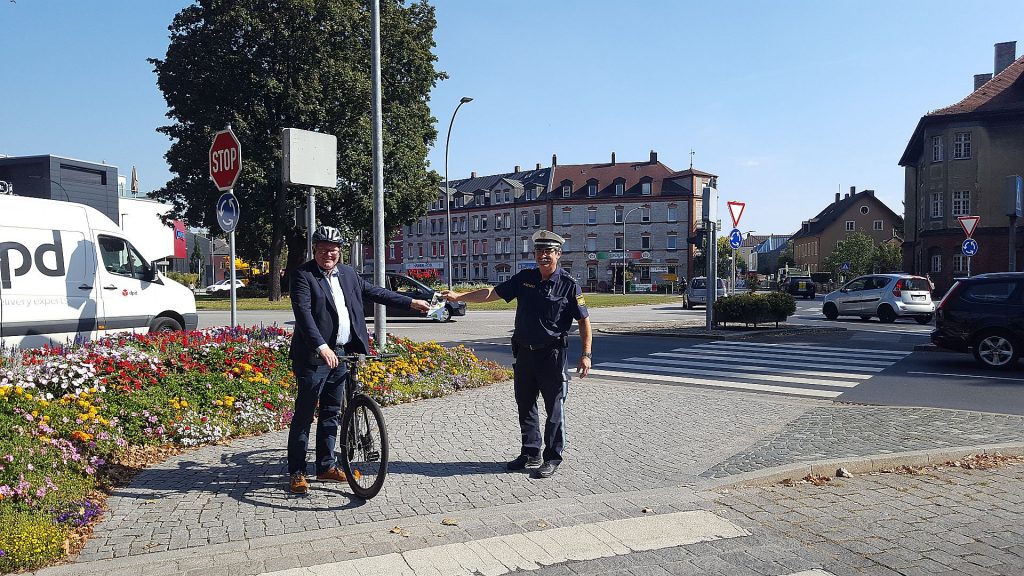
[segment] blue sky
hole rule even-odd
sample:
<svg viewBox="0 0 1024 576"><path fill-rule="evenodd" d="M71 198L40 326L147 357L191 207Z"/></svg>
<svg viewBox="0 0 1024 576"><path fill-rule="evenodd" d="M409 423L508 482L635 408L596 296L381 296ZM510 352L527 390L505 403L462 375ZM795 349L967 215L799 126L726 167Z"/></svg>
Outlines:
<svg viewBox="0 0 1024 576"><path fill-rule="evenodd" d="M451 113L462 95L475 98L458 112L450 145L449 174L452 179L549 163L554 153L562 164L606 161L614 150L619 161L644 161L652 148L674 170L688 167L692 148L694 168L718 174L721 200L747 202L740 229L789 234L850 186L871 190L902 215L903 169L896 164L919 118L929 110L955 103L973 90L973 74L993 71L993 43L1018 40L1018 56L1024 53L1024 27L1020 1L768 1L437 0L437 66L451 76L433 91L431 103L440 134L429 159L433 168L444 173L444 139ZM0 155L55 154L116 165L126 176L136 165L143 192L159 187L171 176L162 157L170 143L154 129L166 123L164 102L147 57L164 57L170 20L188 2L167 0L124 1L4 0L0 4L0 54L4 54L0 90Z"/></svg>

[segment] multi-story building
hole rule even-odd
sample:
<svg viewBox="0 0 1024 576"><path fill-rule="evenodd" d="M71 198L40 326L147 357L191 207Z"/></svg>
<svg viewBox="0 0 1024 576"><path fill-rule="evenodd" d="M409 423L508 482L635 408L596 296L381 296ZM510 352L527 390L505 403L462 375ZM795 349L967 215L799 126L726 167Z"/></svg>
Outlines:
<svg viewBox="0 0 1024 576"><path fill-rule="evenodd" d="M905 167L905 199L906 235L903 246L904 268L918 274L929 273L939 292L948 288L956 277L967 274L968 258L960 252L965 236L958 220L959 216L979 216L980 220L973 236L979 244L978 254L971 258L970 273L1005 271L1009 269L1009 219L1007 209L1007 176L1024 174L1024 57L1016 59L1015 41L996 44L994 73L975 75L973 92L959 103L930 112L921 118L898 164ZM1023 234L1019 230L1015 247L1016 269L1020 271Z"/></svg>
<svg viewBox="0 0 1024 576"><path fill-rule="evenodd" d="M834 272L834 270L825 270L823 265L838 243L854 232L861 232L872 238L875 245L901 237L904 223L903 219L876 197L873 190L865 190L858 193L851 185L850 192L843 197L836 192L835 200L810 220L804 221L800 230L792 236L793 252L796 267L815 272Z"/></svg>
<svg viewBox="0 0 1024 576"><path fill-rule="evenodd" d="M692 265L691 247L685 239L696 228L692 215L699 210L699 191L716 176L692 169L676 172L659 162L653 150L646 162L617 162L613 153L609 163L560 165L554 155L551 166L524 171L517 165L513 172L451 181L446 195L443 189L427 214L403 229L406 269L427 268L445 270L447 237L445 200L450 197L453 281L499 283L522 269L535 266L530 238L540 228L550 229L566 239L560 264L589 291L610 290L621 284L623 267L632 272L635 283L644 287L664 283L666 278L690 276Z"/></svg>

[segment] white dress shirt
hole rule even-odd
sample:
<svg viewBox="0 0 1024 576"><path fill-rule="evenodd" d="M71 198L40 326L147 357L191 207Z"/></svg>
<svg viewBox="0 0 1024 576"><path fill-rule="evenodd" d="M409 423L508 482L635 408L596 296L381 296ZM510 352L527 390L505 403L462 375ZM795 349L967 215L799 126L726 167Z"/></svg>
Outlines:
<svg viewBox="0 0 1024 576"><path fill-rule="evenodd" d="M349 315L343 290L341 286L339 273L336 267L329 272L323 272L331 288L332 296L335 303L338 314L338 331L337 346L342 346L348 343L351 338L351 320ZM329 347L328 342L318 347L318 351Z"/></svg>

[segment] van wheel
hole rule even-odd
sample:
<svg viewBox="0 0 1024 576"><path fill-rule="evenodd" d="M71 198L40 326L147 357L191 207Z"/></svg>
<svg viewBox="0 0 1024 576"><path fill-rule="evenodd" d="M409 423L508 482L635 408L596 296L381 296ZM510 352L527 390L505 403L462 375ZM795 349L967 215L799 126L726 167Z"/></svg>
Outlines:
<svg viewBox="0 0 1024 576"><path fill-rule="evenodd" d="M927 324L932 321L933 315L931 314L927 314L929 315L915 317L916 323L923 325Z"/></svg>
<svg viewBox="0 0 1024 576"><path fill-rule="evenodd" d="M835 320L839 317L838 309L834 303L829 302L824 305L823 309L823 313L827 319L831 320Z"/></svg>
<svg viewBox="0 0 1024 576"><path fill-rule="evenodd" d="M183 328L175 319L167 317L158 317L151 323L149 330L150 333L164 333L177 331L181 331Z"/></svg>
<svg viewBox="0 0 1024 576"><path fill-rule="evenodd" d="M883 306L878 309L878 315L880 322L885 323L891 323L895 321L896 315L892 308L888 306Z"/></svg>
<svg viewBox="0 0 1024 576"><path fill-rule="evenodd" d="M974 341L972 348L976 360L983 365L990 368L1005 369L1014 365L1019 357L1019 348L1016 343L1007 336L999 332L989 332L983 334Z"/></svg>

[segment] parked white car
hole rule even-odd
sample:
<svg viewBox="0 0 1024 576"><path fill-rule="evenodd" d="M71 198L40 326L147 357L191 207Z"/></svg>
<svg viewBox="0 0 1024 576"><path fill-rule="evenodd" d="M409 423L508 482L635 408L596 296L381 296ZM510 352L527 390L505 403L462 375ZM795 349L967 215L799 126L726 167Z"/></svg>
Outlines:
<svg viewBox="0 0 1024 576"><path fill-rule="evenodd" d="M825 296L822 311L826 318L833 320L840 316L858 316L864 321L876 316L882 323L892 323L896 318L912 317L920 324L926 324L931 321L935 310L935 305L931 297L931 286L927 278L905 274L876 274L857 277L836 290Z"/></svg>
<svg viewBox="0 0 1024 576"><path fill-rule="evenodd" d="M207 293L226 292L230 290L230 281L226 279L206 287ZM245 286L244 282L239 279L235 279L235 286L236 290Z"/></svg>

